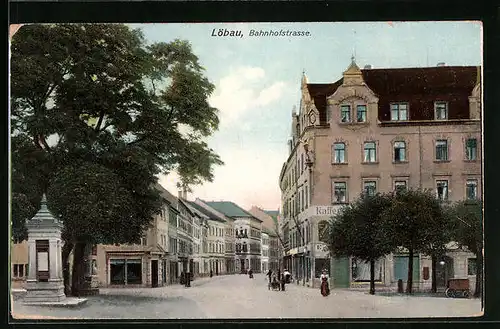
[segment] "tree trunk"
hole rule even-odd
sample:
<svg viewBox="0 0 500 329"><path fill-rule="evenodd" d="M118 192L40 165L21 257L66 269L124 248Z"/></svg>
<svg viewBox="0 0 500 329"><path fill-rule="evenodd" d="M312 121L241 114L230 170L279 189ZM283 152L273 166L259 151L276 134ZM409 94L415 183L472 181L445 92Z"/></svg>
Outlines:
<svg viewBox="0 0 500 329"><path fill-rule="evenodd" d="M369 293L372 295L376 294L375 293L375 260L371 259L373 260L370 260L370 289Z"/></svg>
<svg viewBox="0 0 500 329"><path fill-rule="evenodd" d="M408 275L406 292L409 294L412 294L413 274L413 257L414 253L413 248L410 248L409 251L408 271Z"/></svg>
<svg viewBox="0 0 500 329"><path fill-rule="evenodd" d="M70 296L71 292L70 273L70 269L69 256L75 245L71 242L65 242L62 249L62 256L63 276L64 288L64 292L66 296Z"/></svg>
<svg viewBox="0 0 500 329"><path fill-rule="evenodd" d="M71 294L76 297L80 296L80 290L85 281L85 270L84 263L85 247L85 243L77 242L74 248L75 248L73 257L72 280Z"/></svg>
<svg viewBox="0 0 500 329"><path fill-rule="evenodd" d="M476 256L477 261L476 270L476 282L475 291L473 296L476 298L480 298L482 295L482 275L483 275L482 271L482 267L483 259L482 250L480 250L478 254Z"/></svg>
<svg viewBox="0 0 500 329"><path fill-rule="evenodd" d="M437 257L434 255L433 255L431 260L432 282L431 291L432 293L436 293L437 291L437 275L436 271L437 265Z"/></svg>

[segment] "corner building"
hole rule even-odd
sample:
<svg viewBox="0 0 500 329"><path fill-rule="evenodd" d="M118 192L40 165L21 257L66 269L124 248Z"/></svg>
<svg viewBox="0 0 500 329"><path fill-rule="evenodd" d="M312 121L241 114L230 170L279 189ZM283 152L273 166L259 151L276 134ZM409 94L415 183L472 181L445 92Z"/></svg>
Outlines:
<svg viewBox="0 0 500 329"><path fill-rule="evenodd" d="M310 286L317 286L321 268L329 269L335 287L349 287L365 284L369 277L369 266L352 258L330 258L327 243L327 222L341 207L357 199L364 190L368 193L389 192L396 189L417 188L433 190L442 202L452 202L467 199L481 199L482 184L481 175L481 84L480 67L439 65L435 67L385 69L359 68L353 59L342 78L331 84L310 84L304 74L302 78L300 108L292 113L292 135L289 141L289 156L282 169L279 182L282 193L282 217L286 244L284 263L298 279L305 275ZM469 278L473 291L475 283L475 255L459 248L451 241L448 254L437 267L438 287L444 287L448 278ZM407 280L407 254L403 253L389 255L377 263L376 276L379 285L396 286L398 279ZM417 290L430 289L432 276L430 257L418 254L415 258L414 285Z"/></svg>

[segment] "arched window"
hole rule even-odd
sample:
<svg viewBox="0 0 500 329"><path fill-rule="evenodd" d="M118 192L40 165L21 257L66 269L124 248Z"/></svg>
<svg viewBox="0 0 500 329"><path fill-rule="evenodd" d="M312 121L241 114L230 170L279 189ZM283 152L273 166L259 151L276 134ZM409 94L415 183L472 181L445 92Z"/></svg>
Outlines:
<svg viewBox="0 0 500 329"><path fill-rule="evenodd" d="M329 239L329 225L327 221L322 221L318 223L318 237L319 241L327 243Z"/></svg>

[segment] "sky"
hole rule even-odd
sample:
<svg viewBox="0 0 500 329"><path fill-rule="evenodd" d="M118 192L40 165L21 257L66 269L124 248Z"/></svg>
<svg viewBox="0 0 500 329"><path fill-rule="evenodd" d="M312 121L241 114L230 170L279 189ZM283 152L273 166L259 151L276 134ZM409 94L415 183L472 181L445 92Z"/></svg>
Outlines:
<svg viewBox="0 0 500 329"><path fill-rule="evenodd" d="M304 71L310 83L331 83L342 77L342 73L349 65L353 54L359 67L370 65L375 68L417 67L434 66L441 61L449 65L482 65L482 25L477 22L343 22L339 23L242 23L134 24L130 26L142 30L148 42L168 42L178 39L188 40L205 71L205 75L217 87L209 100L210 104L219 109L220 126L218 131L207 139L207 143L221 158L225 164L214 168L214 181L193 187L193 192L188 194L188 200L198 198L209 201L232 201L245 209L255 206L276 210L280 207L281 199L279 176L281 169L288 156L287 142L291 133L291 114L294 106L299 107L300 99L300 81ZM309 31L309 36L282 37L262 36L249 36L250 30L280 30ZM177 196L176 184L179 180L175 172L165 176L160 176L160 184ZM230 31L242 30L243 37L225 37L211 36L214 29L226 29Z"/></svg>

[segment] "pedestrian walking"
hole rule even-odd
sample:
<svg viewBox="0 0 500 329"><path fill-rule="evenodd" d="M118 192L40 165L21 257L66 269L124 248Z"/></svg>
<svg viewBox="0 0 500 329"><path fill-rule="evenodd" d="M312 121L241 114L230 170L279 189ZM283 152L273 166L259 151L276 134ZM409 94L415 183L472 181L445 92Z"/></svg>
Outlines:
<svg viewBox="0 0 500 329"><path fill-rule="evenodd" d="M286 281L284 273L283 275L282 273L280 281L281 285L281 287L280 291L285 291L285 281Z"/></svg>
<svg viewBox="0 0 500 329"><path fill-rule="evenodd" d="M213 276L213 272L214 271L210 270L210 278L214 277Z"/></svg>
<svg viewBox="0 0 500 329"><path fill-rule="evenodd" d="M269 270L266 275L268 276L268 280L270 284L271 283L271 279L273 272L270 270Z"/></svg>
<svg viewBox="0 0 500 329"><path fill-rule="evenodd" d="M190 287L191 277L190 272L186 272L186 276L185 281L186 282L185 287Z"/></svg>
<svg viewBox="0 0 500 329"><path fill-rule="evenodd" d="M281 272L279 268L277 271L277 278L280 284L279 286L280 286L279 290L281 290Z"/></svg>
<svg viewBox="0 0 500 329"><path fill-rule="evenodd" d="M178 282L182 285L185 285L185 273L183 270L180 275L180 282Z"/></svg>
<svg viewBox="0 0 500 329"><path fill-rule="evenodd" d="M320 291L322 295L323 296L325 297L329 295L330 294L329 279L328 275L326 271L327 270L323 270L321 276L320 275L321 284Z"/></svg>

